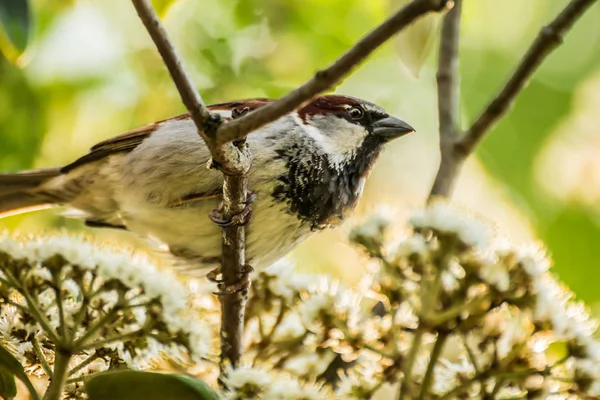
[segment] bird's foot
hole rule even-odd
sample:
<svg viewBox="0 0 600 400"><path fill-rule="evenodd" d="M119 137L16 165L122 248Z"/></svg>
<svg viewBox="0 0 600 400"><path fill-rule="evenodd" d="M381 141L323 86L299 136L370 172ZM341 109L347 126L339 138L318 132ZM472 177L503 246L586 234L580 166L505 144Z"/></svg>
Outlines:
<svg viewBox="0 0 600 400"><path fill-rule="evenodd" d="M244 226L250 221L252 212L252 204L256 199L256 194L250 190L247 194L246 201L243 203L245 206L243 210L238 214L234 215L229 219L223 219L223 203L220 203L218 207L212 211L209 217L211 220L222 228L225 228L235 226Z"/></svg>
<svg viewBox="0 0 600 400"><path fill-rule="evenodd" d="M221 267L216 268L207 274L207 279L212 282L217 284L218 291L213 293L218 296L228 295L248 290L250 288L251 284L250 274L254 271L253 267L246 263L243 268L240 280L232 285L227 285L222 278L222 274Z"/></svg>

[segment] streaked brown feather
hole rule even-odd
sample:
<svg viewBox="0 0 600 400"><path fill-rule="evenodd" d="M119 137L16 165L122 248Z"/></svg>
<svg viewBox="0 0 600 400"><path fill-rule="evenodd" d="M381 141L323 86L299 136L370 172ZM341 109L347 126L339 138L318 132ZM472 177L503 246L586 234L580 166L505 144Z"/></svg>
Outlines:
<svg viewBox="0 0 600 400"><path fill-rule="evenodd" d="M185 113L180 115L151 123L125 132L119 135L101 142L95 145L91 148L89 153L83 156L71 163L63 167L59 172L66 173L82 165L100 160L110 155L124 152L128 152L134 149L162 125L171 121L185 120L190 118L189 113ZM244 112L245 109L252 111L266 104L272 100L264 98L256 98L216 104L208 106L208 110L215 111L230 110L240 112Z"/></svg>
<svg viewBox="0 0 600 400"><path fill-rule="evenodd" d="M62 168L60 172L66 173L82 165L102 159L112 154L131 151L135 148L148 137L159 127L166 122L171 121L183 120L189 118L189 113L185 113L180 115L148 124L125 132L119 135L101 142L91 147L90 152Z"/></svg>

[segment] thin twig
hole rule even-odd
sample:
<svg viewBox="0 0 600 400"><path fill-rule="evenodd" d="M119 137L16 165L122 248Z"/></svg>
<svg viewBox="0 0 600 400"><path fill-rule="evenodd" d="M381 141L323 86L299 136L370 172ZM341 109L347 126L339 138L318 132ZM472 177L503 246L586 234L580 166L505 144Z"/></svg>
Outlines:
<svg viewBox="0 0 600 400"><path fill-rule="evenodd" d="M32 346L35 354L39 361L44 371L48 377L52 376L52 370L45 357L37 339L34 337L31 341Z"/></svg>
<svg viewBox="0 0 600 400"><path fill-rule="evenodd" d="M537 37L508 81L493 100L489 104L469 129L462 140L457 146L457 150L464 154L470 154L485 134L499 118L503 116L531 76L551 52L561 44L565 34L583 14L596 0L572 0L550 24L541 29Z"/></svg>
<svg viewBox="0 0 600 400"><path fill-rule="evenodd" d="M28 307L28 311L40 325L47 335L50 340L56 345L62 344L64 338L59 337L42 311L38 306L38 304L34 297L30 294L26 288L24 287L21 293L24 297L27 302Z"/></svg>
<svg viewBox="0 0 600 400"><path fill-rule="evenodd" d="M482 297L463 303L456 304L442 311L434 312L426 316L426 321L433 325L440 325L457 317L463 313L467 313L472 314L484 305L492 300L492 296L488 294Z"/></svg>
<svg viewBox="0 0 600 400"><path fill-rule="evenodd" d="M27 304L27 312L32 315L34 319L38 322L49 338L54 344L58 344L62 343L60 339L56 334L42 311L38 308L36 300L31 296L26 288L25 284L21 285L16 277L12 273L5 269L6 276L11 283L10 286L15 287L25 299Z"/></svg>
<svg viewBox="0 0 600 400"><path fill-rule="evenodd" d="M451 0L414 0L365 36L340 58L327 68L318 72L310 79L302 85L276 101L266 105L255 111L221 126L217 133L219 143L238 140L244 137L250 132L289 113L311 98L331 87L352 71L357 65L363 61L375 50L394 35L419 18L428 13L444 10L452 4Z"/></svg>
<svg viewBox="0 0 600 400"><path fill-rule="evenodd" d="M90 355L84 360L70 370L69 369L68 375L69 377L77 373L97 359L100 358L97 352L95 352Z"/></svg>
<svg viewBox="0 0 600 400"><path fill-rule="evenodd" d="M12 300L3 299L3 303L6 304L13 306L23 311L28 312L29 312L29 309L25 306L21 304L11 301ZM0 304L2 304L1 302Z"/></svg>
<svg viewBox="0 0 600 400"><path fill-rule="evenodd" d="M539 371L533 368L510 371L490 371L488 370L475 375L468 379L462 381L460 385L455 387L440 397L439 400L448 400L456 398L461 392L468 390L470 386L479 381L483 384L485 380L492 378L503 379L515 379L527 377L533 374L539 373Z"/></svg>
<svg viewBox="0 0 600 400"><path fill-rule="evenodd" d="M203 129L205 124L211 117L210 112L204 104L198 92L191 83L191 78L185 69L181 60L170 40L166 31L160 22L149 0L132 0L133 5L157 48L164 62L181 97L184 104L189 112L192 119L199 129Z"/></svg>
<svg viewBox="0 0 600 400"><path fill-rule="evenodd" d="M454 181L454 177L458 175L462 162L456 158L460 156L454 150L455 145L461 134L459 124L460 83L459 78L459 57L458 53L462 4L462 0L456 0L453 9L445 15L442 26L439 53L438 69L436 77L437 81L439 127L440 165L429 196L430 200L437 195L443 195L451 192Z"/></svg>
<svg viewBox="0 0 600 400"><path fill-rule="evenodd" d="M478 374L480 373L480 369L478 363L474 354L471 348L468 343L466 336L463 333L461 336L463 343L463 345L466 351L468 357L473 367L474 371Z"/></svg>
<svg viewBox="0 0 600 400"><path fill-rule="evenodd" d="M87 308L90 302L93 297L100 293L103 286L96 291L92 293L93 287L97 277L96 275L92 275L88 287L87 291L83 282L80 287L83 299L80 304L80 308L77 312L73 318L72 329L69 336L68 341L73 342L74 341L78 331L78 329L82 324L83 320L86 315Z"/></svg>
<svg viewBox="0 0 600 400"><path fill-rule="evenodd" d="M60 271L53 273L53 284L52 286L55 293L56 302L58 310L59 318L59 324L58 328L59 334L61 338L66 341L68 340L66 326L66 322L64 309L62 291L62 282L60 278Z"/></svg>
<svg viewBox="0 0 600 400"><path fill-rule="evenodd" d="M209 149L212 157L221 170L229 175L242 175L247 172L251 164L249 153L241 151L230 142L222 141L217 144L215 140L217 130L223 121L218 114L211 114L199 95L176 50L168 36L149 0L131 0L139 16L156 46L168 70L184 104L188 110L197 130ZM245 201L245 197L240 201Z"/></svg>
<svg viewBox="0 0 600 400"><path fill-rule="evenodd" d="M82 344L78 351L96 350L105 346L111 343L118 342L123 342L128 341L139 338L143 336L148 332L143 328L135 331L113 336L108 338L87 344Z"/></svg>
<svg viewBox="0 0 600 400"><path fill-rule="evenodd" d="M431 353L428 366L423 380L418 400L424 400L429 392L431 386L433 382L433 378L435 366L440 356L449 334L449 333L445 331L439 333Z"/></svg>
<svg viewBox="0 0 600 400"><path fill-rule="evenodd" d="M573 25L596 0L571 0L569 4L565 7L551 23L542 29L507 82L466 132L459 138L452 134L453 130L450 120L444 118L443 110L456 110L452 102L455 97L447 96L443 102L440 95L440 125L441 163L430 196L449 196L464 161L475 149L477 145L494 124L505 114L532 75L551 52L561 44L564 36ZM453 39L450 35L453 31L445 26L442 35L442 44L440 50L440 60L439 73L444 76L444 67L448 66L447 61L452 58L450 52L457 49L450 46L444 46ZM440 87L438 78L438 95L448 94ZM453 79L453 84L457 94L458 90L458 79ZM457 1L456 9L461 1Z"/></svg>
<svg viewBox="0 0 600 400"><path fill-rule="evenodd" d="M425 333L425 324L419 324L414 336L409 352L405 360L405 365L403 369L404 374L398 396L398 400L402 400L406 398L410 389L413 368L419 351L422 343L423 336Z"/></svg>
<svg viewBox="0 0 600 400"><path fill-rule="evenodd" d="M118 317L118 314L122 309L119 303L111 309L98 321L94 325L90 326L80 338L76 340L74 336L73 338L72 348L76 351L81 351L87 344L88 339L92 339L97 332L98 331L108 325L114 318Z"/></svg>

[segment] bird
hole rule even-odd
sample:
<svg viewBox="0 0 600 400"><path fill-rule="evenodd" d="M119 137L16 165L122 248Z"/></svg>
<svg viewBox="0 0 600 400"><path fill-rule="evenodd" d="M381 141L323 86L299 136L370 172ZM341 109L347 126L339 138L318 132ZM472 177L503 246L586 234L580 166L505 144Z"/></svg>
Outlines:
<svg viewBox="0 0 600 400"><path fill-rule="evenodd" d="M93 146L88 153L66 166L0 174L0 217L52 206L66 206L77 211L77 215L90 227L123 229L158 242L189 271L206 271L217 268L221 261L221 228L206 217L218 207L222 197L223 176L220 171L207 168L212 159L209 150L198 134L190 115L186 113L131 130ZM264 268L286 255L297 245L319 230L340 225L352 212L361 196L365 182L385 144L415 130L405 122L392 116L376 104L350 96L329 94L315 97L288 114L250 133L244 143L253 155L253 163L247 175L249 187L255 200L252 206L252 216L246 226L246 260L255 268ZM256 98L209 105L208 110L228 121L252 112L274 100Z"/></svg>

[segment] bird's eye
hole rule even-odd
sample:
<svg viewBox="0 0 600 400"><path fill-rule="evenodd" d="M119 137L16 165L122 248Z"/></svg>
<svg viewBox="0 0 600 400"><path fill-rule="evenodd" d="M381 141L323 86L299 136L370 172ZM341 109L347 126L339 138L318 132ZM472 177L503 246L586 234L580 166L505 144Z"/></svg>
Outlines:
<svg viewBox="0 0 600 400"><path fill-rule="evenodd" d="M348 110L348 114L352 119L356 120L361 119L364 115L364 111L359 107L353 107Z"/></svg>

